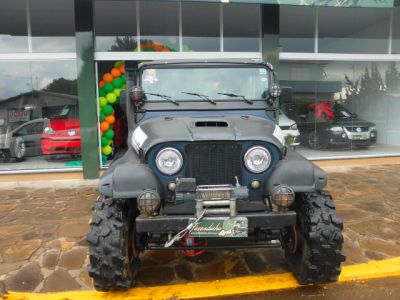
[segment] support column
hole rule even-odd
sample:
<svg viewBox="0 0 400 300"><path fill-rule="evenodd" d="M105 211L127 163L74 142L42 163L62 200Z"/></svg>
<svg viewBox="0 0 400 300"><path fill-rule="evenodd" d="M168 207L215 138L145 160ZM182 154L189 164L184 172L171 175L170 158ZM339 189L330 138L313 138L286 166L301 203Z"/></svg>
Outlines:
<svg viewBox="0 0 400 300"><path fill-rule="evenodd" d="M78 78L78 95L80 122L81 138L81 152L82 156L84 179L91 179L98 178L99 174L99 166L97 118L96 84L95 75L94 52L94 29L93 10L94 0L75 0L75 15L77 64Z"/></svg>

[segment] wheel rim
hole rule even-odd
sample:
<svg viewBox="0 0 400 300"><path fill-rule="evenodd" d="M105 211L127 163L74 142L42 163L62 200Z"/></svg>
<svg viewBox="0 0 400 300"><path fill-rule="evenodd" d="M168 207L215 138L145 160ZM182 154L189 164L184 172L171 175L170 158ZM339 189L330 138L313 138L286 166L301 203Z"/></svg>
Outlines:
<svg viewBox="0 0 400 300"><path fill-rule="evenodd" d="M25 144L23 140L21 139L17 139L15 145L15 154L18 159L20 159L24 156L25 150Z"/></svg>
<svg viewBox="0 0 400 300"><path fill-rule="evenodd" d="M0 151L0 162L4 162L6 159L6 154L2 151Z"/></svg>
<svg viewBox="0 0 400 300"><path fill-rule="evenodd" d="M323 147L323 143L321 138L314 132L312 132L309 134L309 138L308 140L310 147L317 150L322 148Z"/></svg>

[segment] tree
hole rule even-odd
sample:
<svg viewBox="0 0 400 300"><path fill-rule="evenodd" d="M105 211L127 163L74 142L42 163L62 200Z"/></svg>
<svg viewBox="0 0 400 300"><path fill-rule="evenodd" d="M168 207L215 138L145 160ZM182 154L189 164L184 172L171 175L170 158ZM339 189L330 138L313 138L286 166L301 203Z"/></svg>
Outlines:
<svg viewBox="0 0 400 300"><path fill-rule="evenodd" d="M396 62L390 62L386 71L385 76L385 81L388 93L389 92L399 92L400 90L400 72L397 67Z"/></svg>
<svg viewBox="0 0 400 300"><path fill-rule="evenodd" d="M53 92L71 95L76 95L78 94L77 87L77 79L71 80L63 78L57 78L59 79L55 79L42 90L46 91Z"/></svg>
<svg viewBox="0 0 400 300"><path fill-rule="evenodd" d="M122 37L116 37L114 42L115 44L111 46L111 51L133 51L137 46L137 42L130 36L126 36Z"/></svg>

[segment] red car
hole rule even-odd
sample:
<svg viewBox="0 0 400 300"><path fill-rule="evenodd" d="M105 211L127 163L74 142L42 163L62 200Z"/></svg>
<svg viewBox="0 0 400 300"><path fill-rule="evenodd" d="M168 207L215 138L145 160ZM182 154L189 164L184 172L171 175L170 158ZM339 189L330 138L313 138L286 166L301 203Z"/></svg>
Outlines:
<svg viewBox="0 0 400 300"><path fill-rule="evenodd" d="M75 156L81 155L80 127L78 110L78 106L74 105L66 105L58 115L51 118L48 124L45 128L41 137L41 146L43 155L47 155L51 156L69 154ZM114 128L115 134L113 148L121 147L125 143L127 135L127 125L125 116L119 105L114 106L116 120L114 124Z"/></svg>
<svg viewBox="0 0 400 300"><path fill-rule="evenodd" d="M68 105L63 107L62 111L55 117L51 118L41 137L41 143L42 153L45 155L59 155L63 154L80 155L81 151L80 130L80 125L78 115L78 107L74 105Z"/></svg>

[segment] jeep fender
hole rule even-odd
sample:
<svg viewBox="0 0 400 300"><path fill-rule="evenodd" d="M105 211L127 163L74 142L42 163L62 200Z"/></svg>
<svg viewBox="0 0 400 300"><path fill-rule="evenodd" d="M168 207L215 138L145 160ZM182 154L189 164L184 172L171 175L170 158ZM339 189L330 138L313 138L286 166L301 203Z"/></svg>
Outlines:
<svg viewBox="0 0 400 300"><path fill-rule="evenodd" d="M323 170L293 150L288 150L286 157L278 162L265 184L265 191L266 195L271 195L272 191L279 185L284 184L290 187L296 192L307 192L320 191L327 185L327 175Z"/></svg>
<svg viewBox="0 0 400 300"><path fill-rule="evenodd" d="M163 197L163 190L157 177L147 164L142 163L135 159L129 159L128 157L133 158L131 153L127 153L125 156L113 163L104 175L99 179L99 192L104 196L116 198L137 198L143 191L148 189L157 191L162 200Z"/></svg>

